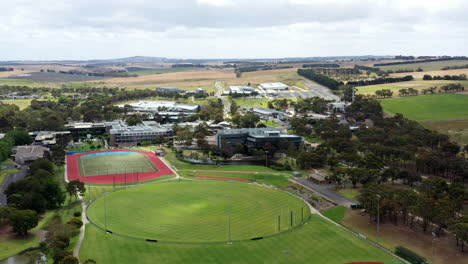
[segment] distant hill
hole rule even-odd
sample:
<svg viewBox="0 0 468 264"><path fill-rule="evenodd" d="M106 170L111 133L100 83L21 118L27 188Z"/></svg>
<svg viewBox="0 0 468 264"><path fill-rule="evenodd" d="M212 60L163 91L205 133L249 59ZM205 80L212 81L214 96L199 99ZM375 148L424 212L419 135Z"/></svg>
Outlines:
<svg viewBox="0 0 468 264"><path fill-rule="evenodd" d="M208 59L191 59L171 58L161 57L139 56L111 59L89 60L55 60L35 61L31 60L25 61L0 61L0 65L17 65L26 64L30 65L35 64L105 64L116 64L139 63L193 63L226 62L252 62L256 61L261 62L287 62L291 63L298 62L324 61L347 60L362 60L390 58L393 56L381 56L366 55L362 56L341 56L319 57L306 57L284 58L260 58L242 59L230 58Z"/></svg>

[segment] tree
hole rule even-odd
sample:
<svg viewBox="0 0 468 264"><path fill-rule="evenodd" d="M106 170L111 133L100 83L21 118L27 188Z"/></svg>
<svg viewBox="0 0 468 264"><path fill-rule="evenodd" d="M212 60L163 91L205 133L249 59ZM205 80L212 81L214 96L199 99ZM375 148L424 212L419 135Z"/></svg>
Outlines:
<svg viewBox="0 0 468 264"><path fill-rule="evenodd" d="M29 232L27 231L37 226L39 219L38 215L35 211L31 210L18 210L13 213L13 214L10 219L13 229L14 232L21 236L24 236Z"/></svg>
<svg viewBox="0 0 468 264"><path fill-rule="evenodd" d="M134 115L127 117L126 122L128 126L135 126L142 123L143 122L140 116L135 114Z"/></svg>
<svg viewBox="0 0 468 264"><path fill-rule="evenodd" d="M70 196L74 196L76 200L77 196L77 193L84 193L86 190L84 183L78 180L72 180L67 183L66 189L69 195Z"/></svg>
<svg viewBox="0 0 468 264"><path fill-rule="evenodd" d="M79 264L79 260L75 257L71 255L69 255L65 257L60 261L60 264Z"/></svg>
<svg viewBox="0 0 468 264"><path fill-rule="evenodd" d="M15 130L9 131L6 136L11 137L13 140L15 146L22 145L28 145L32 143L32 138L25 129L15 129Z"/></svg>
<svg viewBox="0 0 468 264"><path fill-rule="evenodd" d="M239 107L235 101L232 101L230 107L230 114L232 115L236 114L239 108Z"/></svg>

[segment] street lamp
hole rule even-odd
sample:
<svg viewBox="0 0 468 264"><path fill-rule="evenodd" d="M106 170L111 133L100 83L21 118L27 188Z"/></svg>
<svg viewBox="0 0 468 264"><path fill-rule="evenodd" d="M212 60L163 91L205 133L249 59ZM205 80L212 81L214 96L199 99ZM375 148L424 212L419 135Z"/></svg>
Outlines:
<svg viewBox="0 0 468 264"><path fill-rule="evenodd" d="M435 241L437 238L436 234L433 231L432 233L432 237L433 235L432 240L432 263L435 264L435 249L434 245Z"/></svg>
<svg viewBox="0 0 468 264"><path fill-rule="evenodd" d="M380 201L381 195L377 194L376 193L377 199L377 244L379 244L380 230Z"/></svg>

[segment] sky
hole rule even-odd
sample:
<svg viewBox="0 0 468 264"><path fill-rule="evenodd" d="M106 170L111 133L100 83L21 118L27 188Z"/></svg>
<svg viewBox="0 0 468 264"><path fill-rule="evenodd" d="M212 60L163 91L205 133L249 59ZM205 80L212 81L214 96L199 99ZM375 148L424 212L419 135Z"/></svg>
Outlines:
<svg viewBox="0 0 468 264"><path fill-rule="evenodd" d="M107 59L135 56L147 56L177 58L270 58L361 55L468 55L468 1L464 0L60 0L16 0L2 1L0 19L0 61L11 60Z"/></svg>

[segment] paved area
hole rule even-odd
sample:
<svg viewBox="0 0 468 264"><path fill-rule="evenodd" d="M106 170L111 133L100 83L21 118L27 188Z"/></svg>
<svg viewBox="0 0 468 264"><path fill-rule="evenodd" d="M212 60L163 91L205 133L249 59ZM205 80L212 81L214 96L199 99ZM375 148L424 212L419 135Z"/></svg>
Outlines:
<svg viewBox="0 0 468 264"><path fill-rule="evenodd" d="M5 194L4 193L5 191L12 182L15 182L20 180L26 177L28 166L23 165L22 167L21 165L19 172L6 176L3 182L0 186L0 206L6 206L7 204L7 199ZM13 164L1 164L7 167L3 170L15 169L15 165Z"/></svg>
<svg viewBox="0 0 468 264"><path fill-rule="evenodd" d="M315 96L323 98L327 100L333 100L340 101L340 98L332 93L332 91L326 87L318 84L312 81L305 79L304 80L304 85L310 90L306 90L298 87L297 88L302 91L290 91L292 90L278 92L276 95L277 98L291 98L300 97L304 98L315 97Z"/></svg>
<svg viewBox="0 0 468 264"><path fill-rule="evenodd" d="M338 204L343 205L349 207L352 203L356 202L340 194L330 189L334 187L333 185L322 185L316 184L306 179L302 178L297 178L293 180L293 181L297 182L311 189L322 196Z"/></svg>
<svg viewBox="0 0 468 264"><path fill-rule="evenodd" d="M222 102L224 106L224 117L226 117L229 115L230 111L230 106L231 106L228 100L226 100L226 98L222 96L223 92L223 90L222 81L216 81L215 86L217 89L217 90L216 94L215 94L217 98L221 99Z"/></svg>

